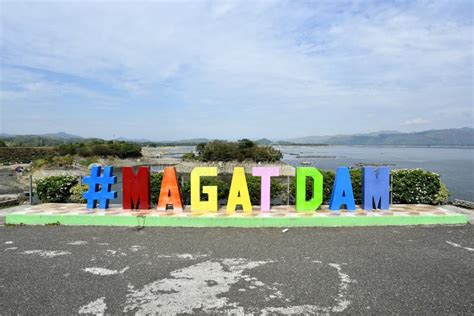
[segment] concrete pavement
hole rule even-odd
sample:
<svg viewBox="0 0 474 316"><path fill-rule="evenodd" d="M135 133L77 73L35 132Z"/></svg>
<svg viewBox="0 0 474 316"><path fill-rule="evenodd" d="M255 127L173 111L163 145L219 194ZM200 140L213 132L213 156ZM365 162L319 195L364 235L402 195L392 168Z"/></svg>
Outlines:
<svg viewBox="0 0 474 316"><path fill-rule="evenodd" d="M474 230L472 225L458 226L412 226L400 227L264 229L152 228L141 229L96 227L28 226L0 227L0 310L6 314L133 313L237 313L272 313L283 314L306 313L441 313L474 314Z"/></svg>

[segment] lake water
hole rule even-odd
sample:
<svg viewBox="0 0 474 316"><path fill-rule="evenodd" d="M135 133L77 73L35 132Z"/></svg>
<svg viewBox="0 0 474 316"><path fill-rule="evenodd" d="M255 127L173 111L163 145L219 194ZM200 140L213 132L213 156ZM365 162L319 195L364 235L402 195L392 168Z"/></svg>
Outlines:
<svg viewBox="0 0 474 316"><path fill-rule="evenodd" d="M284 161L294 166L300 166L302 162L310 162L312 166L322 169L334 170L341 166L355 166L361 163L368 164L385 164L394 169L419 168L438 173L450 192L450 199L456 198L474 201L474 148L455 148L421 147L349 146L281 146L280 149L284 155ZM304 156L298 159L296 155ZM315 158L308 158L312 156L319 156Z"/></svg>

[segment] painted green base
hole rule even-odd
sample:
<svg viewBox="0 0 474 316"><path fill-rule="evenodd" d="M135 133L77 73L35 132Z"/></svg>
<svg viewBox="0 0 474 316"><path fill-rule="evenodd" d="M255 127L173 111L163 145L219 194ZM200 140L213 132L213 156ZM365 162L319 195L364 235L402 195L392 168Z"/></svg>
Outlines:
<svg viewBox="0 0 474 316"><path fill-rule="evenodd" d="M24 214L10 214L6 216L6 224L44 225L51 224L82 226L123 226L134 227L138 226L149 227L267 227L344 227L367 226L388 226L413 225L458 224L467 224L467 216L460 214L432 215L390 216L324 216L278 217L230 217L190 216L183 217L165 216L123 216L105 215L101 216L97 215L46 215Z"/></svg>

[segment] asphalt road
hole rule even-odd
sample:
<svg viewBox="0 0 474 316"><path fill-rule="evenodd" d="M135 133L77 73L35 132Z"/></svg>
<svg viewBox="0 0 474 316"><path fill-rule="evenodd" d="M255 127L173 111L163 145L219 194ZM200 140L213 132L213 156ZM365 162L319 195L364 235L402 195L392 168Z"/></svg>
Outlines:
<svg viewBox="0 0 474 316"><path fill-rule="evenodd" d="M80 227L0 227L0 314L60 314L83 313L118 313L129 312L169 314L186 313L282 313L368 313L372 314L405 313L474 314L474 230L472 225L454 226L290 229L286 231L279 229L147 229Z"/></svg>

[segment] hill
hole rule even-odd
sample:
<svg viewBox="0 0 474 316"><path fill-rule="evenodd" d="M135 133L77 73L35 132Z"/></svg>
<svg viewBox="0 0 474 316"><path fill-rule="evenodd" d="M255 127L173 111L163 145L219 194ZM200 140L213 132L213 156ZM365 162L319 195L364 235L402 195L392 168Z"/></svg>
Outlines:
<svg viewBox="0 0 474 316"><path fill-rule="evenodd" d="M322 136L312 136L290 139L289 141L296 143L303 143L310 144L323 143L333 145L405 145L428 146L474 146L474 128L465 127L463 128L421 131L408 133L386 131L382 132L366 134L346 135Z"/></svg>
<svg viewBox="0 0 474 316"><path fill-rule="evenodd" d="M327 145L395 145L418 146L474 146L474 129L469 127L448 129L432 130L417 132L406 133L395 131L383 131L363 134L343 135L321 136L310 136L277 141L264 138L254 141L259 145L292 145L296 144ZM22 135L0 134L0 140L3 140L9 146L21 146L25 147L47 146L51 146L96 140L92 138L85 138L63 132L54 133L35 135ZM185 139L174 141L152 141L145 139L136 139L118 138L118 140L136 143L146 146L192 146L202 143L207 143L212 141L206 138Z"/></svg>
<svg viewBox="0 0 474 316"><path fill-rule="evenodd" d="M3 140L9 146L29 147L46 146L53 146L57 145L73 143L78 142L86 140L80 136L70 134L63 132L54 133L35 135L22 135L4 134L0 134L0 140Z"/></svg>

